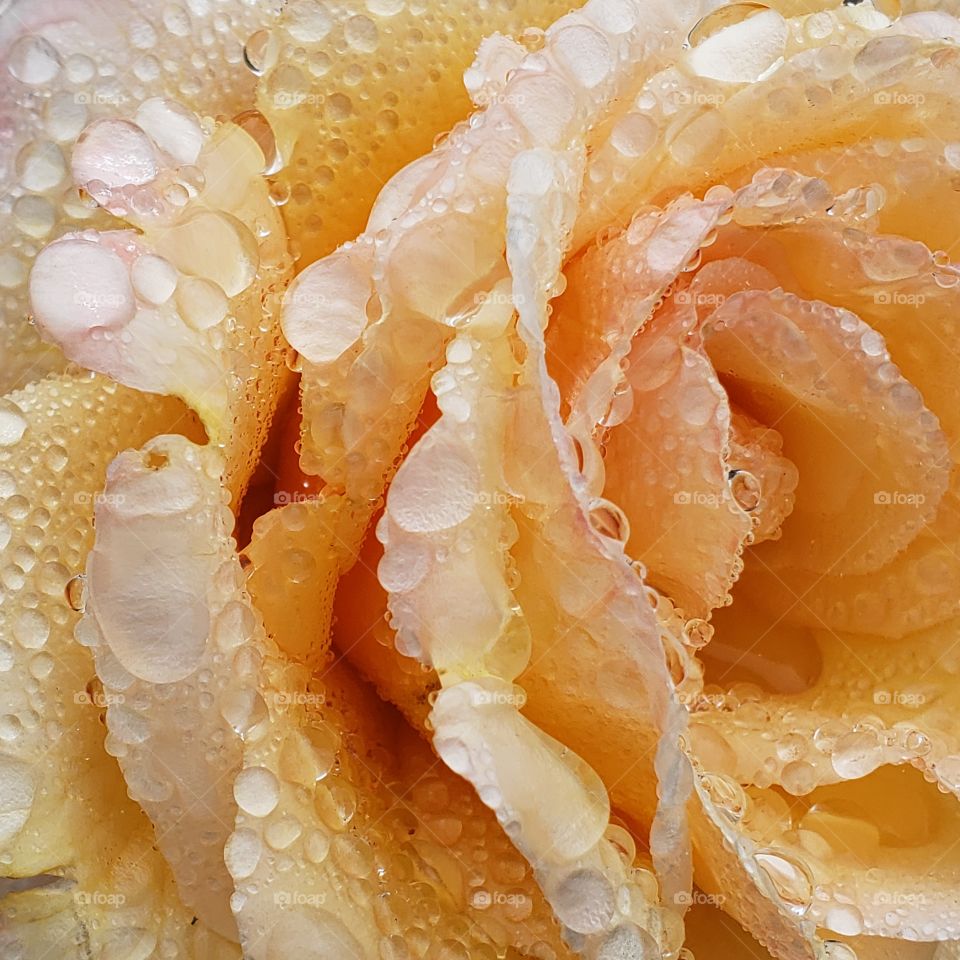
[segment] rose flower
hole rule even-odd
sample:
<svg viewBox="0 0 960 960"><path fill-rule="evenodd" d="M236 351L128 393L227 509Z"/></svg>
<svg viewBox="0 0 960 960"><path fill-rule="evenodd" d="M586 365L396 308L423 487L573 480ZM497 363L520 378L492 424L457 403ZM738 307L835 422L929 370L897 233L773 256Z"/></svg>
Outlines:
<svg viewBox="0 0 960 960"><path fill-rule="evenodd" d="M10 957L406 960L775 957L781 960L947 960L960 938L960 739L956 726L960 550L954 446L960 432L957 367L960 20L952 3L594 0L572 13L554 0L479 5L408 0L289 0L280 10L194 0L184 5L57 3L3 13L5 194L10 215L0 273L9 294L0 418L0 855L0 944Z"/></svg>

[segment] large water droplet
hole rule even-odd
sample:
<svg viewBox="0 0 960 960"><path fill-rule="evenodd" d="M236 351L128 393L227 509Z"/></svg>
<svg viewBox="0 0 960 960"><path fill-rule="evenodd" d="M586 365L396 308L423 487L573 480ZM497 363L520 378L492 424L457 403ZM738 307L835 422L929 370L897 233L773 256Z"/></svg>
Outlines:
<svg viewBox="0 0 960 960"><path fill-rule="evenodd" d="M0 400L0 447L9 447L19 442L27 428L28 424L20 407L12 401L6 400Z"/></svg>
<svg viewBox="0 0 960 960"><path fill-rule="evenodd" d="M244 812L257 817L265 817L275 809L279 800L279 784L274 774L264 767L248 767L239 773L234 783L234 796L238 805Z"/></svg>
<svg viewBox="0 0 960 960"><path fill-rule="evenodd" d="M258 77L263 75L276 60L278 44L274 36L269 30L264 29L256 32L248 39L243 49L244 63Z"/></svg>
<svg viewBox="0 0 960 960"><path fill-rule="evenodd" d="M8 70L13 77L23 83L36 86L50 83L59 74L62 64L61 59L55 48L44 38L36 35L21 37L12 47L7 58Z"/></svg>
<svg viewBox="0 0 960 960"><path fill-rule="evenodd" d="M265 160L262 173L266 176L274 175L283 168L283 159L278 149L274 132L267 118L258 110L247 110L236 116L233 121L236 125L240 127L256 142L264 156Z"/></svg>
<svg viewBox="0 0 960 960"><path fill-rule="evenodd" d="M777 894L791 913L797 916L805 914L811 904L813 891L813 881L805 865L798 861L794 855L786 851L768 849L755 854L755 860L771 882Z"/></svg>
<svg viewBox="0 0 960 960"><path fill-rule="evenodd" d="M0 842L5 842L16 836L27 821L33 804L35 788L27 766L11 758L0 755Z"/></svg>
<svg viewBox="0 0 960 960"><path fill-rule="evenodd" d="M700 778L700 784L714 805L731 819L736 822L742 819L747 807L747 798L741 786L729 778L721 774L707 773Z"/></svg>
<svg viewBox="0 0 960 960"><path fill-rule="evenodd" d="M698 76L728 82L747 83L756 81L779 62L785 52L788 33L787 25L782 15L760 3L745 2L729 4L717 9L697 23L688 35L684 63L691 72Z"/></svg>
<svg viewBox="0 0 960 960"><path fill-rule="evenodd" d="M831 760L834 770L842 779L858 779L867 775L879 766L883 758L883 749L875 732L871 730L853 731L837 740Z"/></svg>

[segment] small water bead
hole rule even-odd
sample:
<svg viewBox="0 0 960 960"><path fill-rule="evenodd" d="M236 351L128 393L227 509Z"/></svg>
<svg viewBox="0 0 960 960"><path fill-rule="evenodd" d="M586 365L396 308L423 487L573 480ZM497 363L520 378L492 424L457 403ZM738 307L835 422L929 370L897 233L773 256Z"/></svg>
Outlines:
<svg viewBox="0 0 960 960"><path fill-rule="evenodd" d="M615 504L607 500L597 499L591 506L588 516L592 527L603 536L621 543L625 543L629 540L630 532L629 521L623 511Z"/></svg>
<svg viewBox="0 0 960 960"><path fill-rule="evenodd" d="M289 848L300 836L302 832L302 825L294 816L284 816L270 823L265 830L265 838L268 844L272 849L280 851Z"/></svg>
<svg viewBox="0 0 960 960"><path fill-rule="evenodd" d="M190 35L192 29L190 16L184 8L175 4L171 4L166 7L163 12L163 21L164 25L169 32L175 36L186 37Z"/></svg>
<svg viewBox="0 0 960 960"><path fill-rule="evenodd" d="M318 830L313 830L306 838L304 844L304 853L309 862L316 864L324 863L328 855L330 847L330 837L326 834Z"/></svg>
<svg viewBox="0 0 960 960"><path fill-rule="evenodd" d="M26 264L18 257L11 253L0 253L0 288L14 290L21 286L27 279L28 271Z"/></svg>
<svg viewBox="0 0 960 960"><path fill-rule="evenodd" d="M38 649L44 646L50 635L50 625L46 616L36 610L25 610L17 616L13 624L13 637L23 647L29 649Z"/></svg>
<svg viewBox="0 0 960 960"><path fill-rule="evenodd" d="M374 867L374 857L371 848L363 839L345 833L335 836L331 844L331 852L334 859L343 870L351 876L359 878L369 877L373 873Z"/></svg>
<svg viewBox="0 0 960 960"><path fill-rule="evenodd" d="M12 714L7 714L0 717L0 739L9 742L15 741L23 731L23 725L20 718Z"/></svg>
<svg viewBox="0 0 960 960"><path fill-rule="evenodd" d="M823 924L826 928L835 933L845 936L859 936L863 931L863 916L860 910L853 904L838 903L831 906L827 912Z"/></svg>
<svg viewBox="0 0 960 960"><path fill-rule="evenodd" d="M700 785L714 804L734 822L741 820L747 808L748 802L747 796L740 785L733 780L721 774L708 773L701 776L699 781Z"/></svg>
<svg viewBox="0 0 960 960"><path fill-rule="evenodd" d="M760 481L751 472L744 470L732 470L729 474L729 483L731 492L738 505L746 512L753 512L760 506L762 494Z"/></svg>
<svg viewBox="0 0 960 960"><path fill-rule="evenodd" d="M49 84L56 78L61 69L62 61L55 48L45 38L35 35L28 35L18 40L10 50L7 56L7 64L9 72L13 77L23 83L34 86Z"/></svg>
<svg viewBox="0 0 960 960"><path fill-rule="evenodd" d="M685 623L683 631L685 644L689 647L695 650L701 649L709 643L713 636L714 628L706 620L699 618L693 618Z"/></svg>
<svg viewBox="0 0 960 960"><path fill-rule="evenodd" d="M25 234L32 238L39 239L46 237L52 230L56 221L56 212L50 201L44 197L32 195L28 195L19 198L14 204L13 213L14 220L18 228Z"/></svg>
<svg viewBox="0 0 960 960"><path fill-rule="evenodd" d="M58 186L63 180L67 172L66 162L62 152L56 144L48 140L33 140L20 151L17 160L17 170L21 185L28 190L39 192L45 192Z"/></svg>

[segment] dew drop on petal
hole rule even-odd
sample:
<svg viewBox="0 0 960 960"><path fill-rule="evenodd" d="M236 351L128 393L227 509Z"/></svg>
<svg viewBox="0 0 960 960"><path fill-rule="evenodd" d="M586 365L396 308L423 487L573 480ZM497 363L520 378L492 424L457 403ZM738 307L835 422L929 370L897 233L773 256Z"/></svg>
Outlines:
<svg viewBox="0 0 960 960"><path fill-rule="evenodd" d="M234 796L238 805L244 812L257 817L265 817L275 809L279 800L279 784L275 775L269 770L263 767L248 767L239 773L234 783Z"/></svg>

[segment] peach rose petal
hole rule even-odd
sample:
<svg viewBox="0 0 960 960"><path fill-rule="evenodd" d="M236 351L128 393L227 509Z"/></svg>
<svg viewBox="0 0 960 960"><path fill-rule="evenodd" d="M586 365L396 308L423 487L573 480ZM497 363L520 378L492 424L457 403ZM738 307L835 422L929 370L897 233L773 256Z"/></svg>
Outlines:
<svg viewBox="0 0 960 960"><path fill-rule="evenodd" d="M674 304L662 309L633 342L626 379L633 400L630 413L607 433L604 458L604 495L632 517L645 519L631 527L627 553L644 563L650 584L669 596L689 618L707 618L711 609L723 604L741 569L740 551L752 529L749 508L755 505L734 493L744 485L732 482L725 458L730 445L731 415L728 399L703 349L686 345L697 338L697 315L694 306L678 297Z"/></svg>
<svg viewBox="0 0 960 960"><path fill-rule="evenodd" d="M0 645L0 698L4 704L0 758L0 845L7 885L0 948L5 956L36 956L82 943L96 955L145 956L161 941L187 959L235 960L237 950L181 904L168 865L157 852L152 824L131 800L115 762L103 750L102 712L119 704L99 683L88 651L72 637L86 596L82 574L86 552L93 543L93 510L100 501L106 467L118 448L142 443L157 432L181 429L198 437L202 431L179 400L144 397L92 374L48 378L3 400L3 420L8 438L15 419L19 435L0 450L3 501L0 531L6 556L4 593L0 603L3 641Z"/></svg>
<svg viewBox="0 0 960 960"><path fill-rule="evenodd" d="M374 213L379 232L362 234L355 244L374 249L369 287L351 295L352 317L346 328L363 331L354 345L332 364L303 365L304 444L301 464L307 473L319 475L352 498L374 499L381 493L427 389L426 369L438 364L453 327L464 321L507 272L503 257L505 183L512 158L524 147L579 138L661 45L675 42L677 21L697 11L677 13L665 4L645 9L643 30L630 33L640 13L633 5L594 0L583 9L560 19L549 30L542 50L527 55L532 69L517 69L495 100L469 123L457 128L433 153L434 161L417 160L417 178L403 171L387 185L377 205L389 204L391 221ZM411 206L389 199L395 193Z"/></svg>
<svg viewBox="0 0 960 960"><path fill-rule="evenodd" d="M291 269L283 226L262 179L263 156L257 143L240 128L227 124L207 135L194 115L172 100L150 99L135 114L151 132L126 119L101 119L88 127L78 142L71 162L75 181L106 209L138 227L138 231L85 231L66 234L38 254L29 285L35 318L45 336L55 339L70 359L144 391L180 396L199 412L214 443L222 447L237 497L242 493L286 377L275 310Z"/></svg>
<svg viewBox="0 0 960 960"><path fill-rule="evenodd" d="M386 182L413 161L429 158L433 144L470 114L471 106L463 76L491 71L501 81L503 70L495 60L471 70L471 62L484 37L498 30L535 47L543 38L543 29L571 8L561 0L527 0L481 9L465 0L443 0L426 11L400 0L372 0L361 7L322 5L312 0L296 0L285 5L273 30L255 37L248 49L261 76L256 105L274 129L282 168L277 171L275 193L282 203L289 234L296 236L302 264L307 266L363 232L367 216ZM305 53L296 64L280 54L286 44ZM371 235L384 225L371 222L365 229ZM445 25L456 22L456 29L450 32Z"/></svg>
<svg viewBox="0 0 960 960"><path fill-rule="evenodd" d="M131 118L145 104L172 97L207 116L233 116L253 104L255 75L242 67L244 41L277 18L273 4L171 4L125 0L53 0L39 4L15 0L0 29L0 66L5 81L0 85L0 116L7 134L0 149L0 197L7 213L0 245L0 284L5 300L0 342L4 365L0 375L0 394L62 369L66 361L54 344L42 340L29 318L28 276L40 245L66 232L116 227L70 185L71 148L86 124L114 116L120 104Z"/></svg>
<svg viewBox="0 0 960 960"><path fill-rule="evenodd" d="M341 542L333 525L317 536L337 504L321 499L285 505L257 522L247 555L252 559L249 587L254 604L265 611L265 633L289 656L300 658L307 638L310 673L266 645L259 678L265 724L245 738L243 771L235 784L238 803L236 828L227 841L224 855L237 889L231 901L247 956L269 960L294 948L312 957L404 956L438 942L446 950L484 957L503 950L549 950L557 957L569 956L529 870L467 784L445 769L415 732L397 725L395 716L344 663L334 664L326 657L333 594L317 586L337 573ZM279 605L273 595L284 572L290 579L283 591L291 605ZM266 560L285 547L280 573L266 571ZM302 561L294 572L288 561L312 549L314 565ZM487 867L480 866L480 851L495 855ZM316 550L316 540L332 545L326 556ZM429 937L421 926L424 910L429 916Z"/></svg>
<svg viewBox="0 0 960 960"><path fill-rule="evenodd" d="M224 464L213 447L199 447L180 437L162 436L115 459L108 472L106 491L96 508L96 541L87 563L89 602L77 634L81 643L92 648L100 681L108 698L106 750L117 758L130 793L154 822L159 845L176 878L179 894L204 922L226 938L236 940L237 933L229 902L233 887L223 861L223 846L233 828L237 805L253 794L265 804L270 790L242 769L243 740L267 718L257 676L264 643L262 628L245 595L242 574L230 534L234 522L220 480Z"/></svg>
<svg viewBox="0 0 960 960"><path fill-rule="evenodd" d="M811 130L820 145L837 136L845 145L877 136L879 129L887 140L926 136L932 127L949 137L957 122L952 97L957 67L951 40L922 38L905 32L886 35L891 19L862 5L846 4L790 18L782 63L771 57L764 73L734 81L714 79L689 60L670 65L657 74L645 78L636 96L621 101L609 123L595 128L582 211L573 243L578 249L612 221L625 225L641 198L676 195L683 190L701 191L746 167L756 168L758 158L779 156L810 144ZM705 40L705 44L736 30L735 24ZM641 130L640 135L624 136L624 130ZM813 89L819 92L808 99L803 92ZM760 17L746 19L747 26Z"/></svg>
<svg viewBox="0 0 960 960"><path fill-rule="evenodd" d="M859 232L839 234L818 220L777 230L776 241L746 233L732 241L733 248L750 247L750 256L779 274L780 281L802 295L818 297L864 316L884 338L892 363L883 369L888 376L896 363L909 383L922 385L922 402L935 415L947 436L955 436L960 426L950 344L956 336L955 303L958 291L952 268L911 242ZM957 512L957 473L952 470L949 487L927 529L923 529L902 552L874 574L837 576L791 570L789 590L781 573L777 578L761 566L748 564L743 586L767 608L789 609L789 619L806 624L897 637L957 614L956 586L960 581L960 570L952 556ZM885 522L897 511L929 509L930 503L921 503L917 477L911 475L902 484L879 488L872 512Z"/></svg>
<svg viewBox="0 0 960 960"><path fill-rule="evenodd" d="M948 444L936 418L922 406L922 398L891 363L882 336L849 312L780 292L751 291L732 295L705 320L704 342L707 353L741 405L763 422L774 424L784 437L785 449L800 475L793 515L780 540L757 545L756 560L776 570L787 566L828 571L836 575L862 573L878 569L906 546L932 517L947 487L949 472ZM886 490L899 490L912 484L917 496L909 503L893 502L882 520L864 528L864 518L872 517ZM862 425L870 418L872 429L869 443L863 441ZM878 402L886 416L878 419Z"/></svg>

